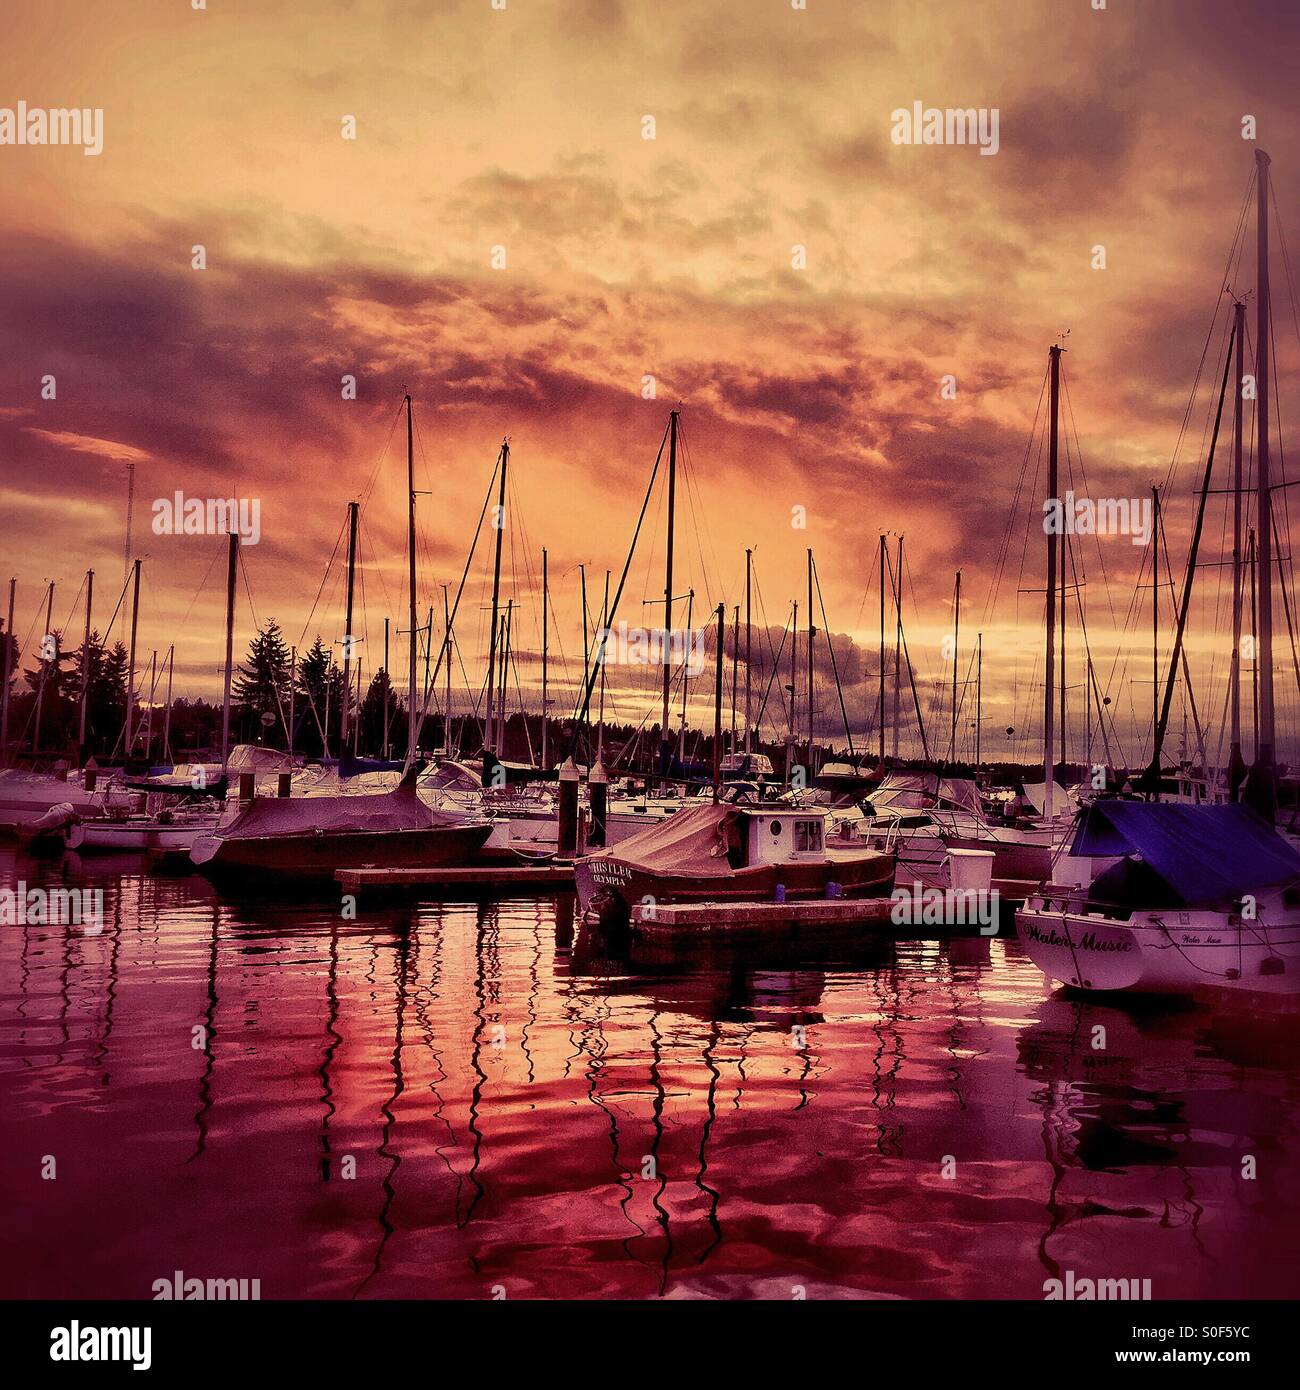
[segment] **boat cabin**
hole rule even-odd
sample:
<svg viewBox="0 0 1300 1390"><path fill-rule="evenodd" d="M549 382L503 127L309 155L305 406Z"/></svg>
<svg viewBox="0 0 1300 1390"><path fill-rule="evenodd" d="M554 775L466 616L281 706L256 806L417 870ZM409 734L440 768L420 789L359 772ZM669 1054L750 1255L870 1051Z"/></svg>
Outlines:
<svg viewBox="0 0 1300 1390"><path fill-rule="evenodd" d="M736 867L751 867L762 864L786 863L806 858L825 858L825 814L818 810L766 807L761 810L743 812L740 819L741 842L743 846L743 864Z"/></svg>

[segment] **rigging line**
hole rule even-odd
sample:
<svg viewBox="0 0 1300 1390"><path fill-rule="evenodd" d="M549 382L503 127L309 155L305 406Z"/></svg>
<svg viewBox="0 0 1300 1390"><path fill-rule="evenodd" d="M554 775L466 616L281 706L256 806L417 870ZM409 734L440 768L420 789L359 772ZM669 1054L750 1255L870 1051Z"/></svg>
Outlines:
<svg viewBox="0 0 1300 1390"><path fill-rule="evenodd" d="M1050 370L1050 366L1044 372L1030 432L1027 437L1018 480L1009 509L994 574L991 580L982 621L987 625L995 608L1010 546L1011 536L1019 511L1025 478L1034 440L1038 432L1040 418Z"/></svg>
<svg viewBox="0 0 1300 1390"><path fill-rule="evenodd" d="M930 715L932 719L936 719L939 712L944 695L942 679L936 680L926 673L922 672L922 684L929 684L931 688ZM920 606L917 598L912 574L910 553L905 554L903 567L905 579L911 594L914 611L920 611ZM917 702L918 719L920 719L919 696ZM915 696L915 673L913 673L913 690ZM906 643L903 650L907 651Z"/></svg>
<svg viewBox="0 0 1300 1390"><path fill-rule="evenodd" d="M301 648L305 642L305 636L310 627L323 591L335 561L345 531L347 527L347 521L345 517L338 534L330 559L327 563L313 605L305 622L297 644Z"/></svg>
<svg viewBox="0 0 1300 1390"><path fill-rule="evenodd" d="M1206 457L1204 479L1200 491L1195 525L1190 543L1182 597L1173 596L1177 622L1168 678L1160 695L1159 715L1153 730L1151 767L1158 784L1160 758L1167 731L1179 655L1185 655L1184 637L1208 492L1232 363L1235 335L1235 329L1228 339L1213 431ZM1172 581L1172 572L1166 544L1166 565ZM1195 720L1199 737L1199 717ZM1192 693L1188 681L1188 695Z"/></svg>
<svg viewBox="0 0 1300 1390"><path fill-rule="evenodd" d="M404 409L405 392L399 400L391 421L389 432L376 460L369 479L359 499L363 505L369 501L391 443L393 434Z"/></svg>
<svg viewBox="0 0 1300 1390"><path fill-rule="evenodd" d="M83 573L82 581L71 605L63 627L57 629L60 637L59 645L61 652L64 645L61 638L71 624L86 586L86 579Z"/></svg>
<svg viewBox="0 0 1300 1390"><path fill-rule="evenodd" d="M727 601L726 589L722 582L723 570L718 557L711 529L702 527L699 521L699 516L708 514L696 472L688 436L679 415L678 429L679 443L682 449L686 486L695 532L697 554L699 558L708 606L716 609L715 596ZM707 540L712 557L714 579L710 580L708 567L703 552L702 537Z"/></svg>
<svg viewBox="0 0 1300 1390"><path fill-rule="evenodd" d="M382 563L376 560L372 562L381 588L385 605L385 613L391 616L394 612L398 611L387 586ZM358 537L360 546L362 534L369 535L369 521L368 514L363 510L359 515ZM374 550L373 554L379 554L378 550Z"/></svg>
<svg viewBox="0 0 1300 1390"><path fill-rule="evenodd" d="M611 624L618 607L632 562L637 542L652 495L660 464L671 426L671 421L664 431L628 553L610 610ZM596 667L597 663L593 662L591 671L584 674L584 695L580 713L576 714L566 756L571 759L575 753L582 729L588 718L590 702L596 679ZM667 730L662 730L661 737L667 738Z"/></svg>
<svg viewBox="0 0 1300 1390"><path fill-rule="evenodd" d="M1110 706L1101 705L1101 693L1096 680L1096 667L1092 657L1089 630L1083 606L1082 593L1075 564L1075 547L1067 547L1067 553L1075 583L1075 599L1087 668L1091 673L1092 689L1088 688L1085 677L1086 700L1091 701L1095 691L1099 708L1099 722L1104 722ZM1110 730L1123 765L1128 766L1127 761L1112 713L1110 719Z"/></svg>
<svg viewBox="0 0 1300 1390"><path fill-rule="evenodd" d="M1063 368L1060 373L1069 424L1069 431L1066 436L1068 454L1069 442L1069 434L1073 433L1076 453L1079 460L1080 474L1086 494L1091 495L1091 490L1088 483L1076 418L1074 413L1067 375ZM1093 541L1097 548L1099 564L1102 574L1103 586L1113 626L1116 621L1109 579L1105 563L1104 552L1099 535L1094 532Z"/></svg>
<svg viewBox="0 0 1300 1390"><path fill-rule="evenodd" d="M823 629L831 657L831 662L845 731L849 746L850 756L854 756L853 734L850 727L832 639L815 557L812 562L812 571L823 620Z"/></svg>
<svg viewBox="0 0 1300 1390"><path fill-rule="evenodd" d="M179 629L184 630L196 603L206 586L217 560L223 552L215 547L203 577L193 595L183 617L180 622Z"/></svg>
<svg viewBox="0 0 1300 1390"><path fill-rule="evenodd" d="M450 617L453 630L464 590L470 570L484 520L491 502L493 487L502 464L502 453L499 449L494 468L488 484L483 504L459 584L455 601L452 607ZM437 684L446 647L445 643L440 645L438 656L430 677L431 687ZM424 702L422 717L427 717L429 705L428 698ZM417 641L417 635L411 634L410 641ZM411 697L415 698L413 691Z"/></svg>
<svg viewBox="0 0 1300 1390"><path fill-rule="evenodd" d="M769 654L772 658L772 671L776 672L779 668L780 648L773 648L771 629L766 616L765 604L756 564L753 568L753 584L758 603ZM783 686L779 684L778 689L781 705L783 722L789 723L790 718ZM782 649L785 642L782 638ZM755 726L761 728L761 724Z"/></svg>
<svg viewBox="0 0 1300 1390"><path fill-rule="evenodd" d="M1224 274L1214 305L1214 309L1195 375L1192 387L1166 475L1164 487L1168 488L1177 465L1178 456L1200 384L1204 367L1226 293L1231 293L1229 280L1235 251L1246 221L1251 193L1255 186L1256 174L1252 167L1237 224L1226 260Z"/></svg>
<svg viewBox="0 0 1300 1390"><path fill-rule="evenodd" d="M786 637L789 633L791 624L788 620L782 634L781 642L776 650L775 656L760 706L756 720L756 727L761 729L762 716L766 708L772 685L778 674L780 657L784 649ZM782 697L783 714L785 711L785 702L783 692ZM783 689L778 687L779 692Z"/></svg>

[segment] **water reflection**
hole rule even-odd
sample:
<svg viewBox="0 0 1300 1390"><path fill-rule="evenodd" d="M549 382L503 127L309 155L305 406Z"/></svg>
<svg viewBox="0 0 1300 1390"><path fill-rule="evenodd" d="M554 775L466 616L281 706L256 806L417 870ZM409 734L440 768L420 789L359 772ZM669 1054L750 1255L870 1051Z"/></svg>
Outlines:
<svg viewBox="0 0 1300 1390"><path fill-rule="evenodd" d="M0 1170L15 1225L4 1293L142 1298L163 1274L261 1278L264 1297L527 1297L840 1296L1041 1297L1043 1280L1063 1273L1152 1278L1155 1296L1289 1296L1300 1290L1295 1247L1296 1054L1285 1038L1218 1025L1198 1011L1124 1009L1044 993L1041 976L1006 940L967 939L790 958L773 951L648 958L575 922L572 899L386 906L345 921L324 904L228 903L199 879L144 877L135 861L31 861L0 857L0 881L102 886L107 910L102 934L35 924L0 934L0 1108L7 1137ZM58 1183L40 1181L42 1155L58 1158Z"/></svg>

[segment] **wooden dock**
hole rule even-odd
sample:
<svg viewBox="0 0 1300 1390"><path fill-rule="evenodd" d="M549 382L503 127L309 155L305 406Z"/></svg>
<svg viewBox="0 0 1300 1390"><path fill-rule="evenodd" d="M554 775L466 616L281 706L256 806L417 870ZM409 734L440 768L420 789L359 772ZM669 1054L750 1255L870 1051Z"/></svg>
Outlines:
<svg viewBox="0 0 1300 1390"><path fill-rule="evenodd" d="M840 899L780 902L660 904L648 909L638 905L631 913L632 930L648 943L666 945L690 940L720 943L748 938L800 940L822 939L831 934L841 938L893 934L890 898Z"/></svg>
<svg viewBox="0 0 1300 1390"><path fill-rule="evenodd" d="M542 864L520 863L488 863L450 867L436 866L413 868L348 868L337 870L335 876L344 892L359 895L364 891L411 892L422 890L444 892L453 890L548 893L572 889L574 885L574 870L571 862L561 861Z"/></svg>

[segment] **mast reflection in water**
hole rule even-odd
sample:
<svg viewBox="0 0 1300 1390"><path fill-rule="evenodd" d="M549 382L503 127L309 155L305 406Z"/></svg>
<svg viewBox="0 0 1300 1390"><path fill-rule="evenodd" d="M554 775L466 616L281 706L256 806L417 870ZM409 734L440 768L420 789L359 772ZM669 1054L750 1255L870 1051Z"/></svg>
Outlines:
<svg viewBox="0 0 1300 1390"><path fill-rule="evenodd" d="M174 1276L260 1280L261 1297L797 1297L1041 1297L1048 1278L1150 1278L1154 1298L1298 1295L1296 1245L1297 1058L1272 1038L1219 1032L1200 1011L1136 1011L1051 995L1013 941L905 942L888 954L853 960L710 959L630 964L575 924L571 899L368 908L352 923L319 905L227 903L200 879L143 878L134 862L42 863L0 856L0 885L76 882L106 890L102 932L29 923L0 931L0 1170L7 1213L3 1295L150 1298L154 1281Z"/></svg>

